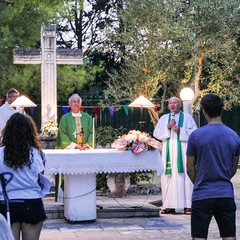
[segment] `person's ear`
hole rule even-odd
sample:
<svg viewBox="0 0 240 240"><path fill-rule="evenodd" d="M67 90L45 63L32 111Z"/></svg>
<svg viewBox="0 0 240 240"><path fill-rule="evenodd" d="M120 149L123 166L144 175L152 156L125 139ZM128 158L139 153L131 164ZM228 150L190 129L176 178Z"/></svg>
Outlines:
<svg viewBox="0 0 240 240"><path fill-rule="evenodd" d="M205 118L207 115L208 115L204 109L202 107L202 110Z"/></svg>

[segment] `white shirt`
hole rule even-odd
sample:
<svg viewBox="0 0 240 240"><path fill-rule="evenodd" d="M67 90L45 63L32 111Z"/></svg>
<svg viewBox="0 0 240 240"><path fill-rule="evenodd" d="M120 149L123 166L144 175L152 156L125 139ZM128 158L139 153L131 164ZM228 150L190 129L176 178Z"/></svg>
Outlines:
<svg viewBox="0 0 240 240"><path fill-rule="evenodd" d="M16 110L10 106L10 104L6 101L0 108L0 136L2 135L1 133L5 126L8 120L13 114L17 112L21 112L21 108Z"/></svg>
<svg viewBox="0 0 240 240"><path fill-rule="evenodd" d="M33 161L30 168L27 166L22 167L24 168L19 168L15 170L7 166L3 163L4 157L4 146L0 147L0 173L7 172L13 173L13 177L12 181L7 184L6 189L9 199L32 199L41 198L42 196L41 188L38 183L38 174L44 171L43 159L42 158L39 151L35 148L32 148L33 154ZM0 200L4 199L2 192L2 188L0 184ZM30 152L29 157L31 157L31 153Z"/></svg>
<svg viewBox="0 0 240 240"><path fill-rule="evenodd" d="M182 159L183 163L184 173L178 173L177 163L178 151L177 145L178 143L177 137L178 135L175 131L170 131L167 126L169 118L169 114L162 115L158 122L153 133L153 136L162 141L162 160L165 171L166 169L166 158L167 150L166 152L167 139L169 139L169 149L172 171L172 175L161 174L161 183L163 204L162 208L174 208L178 212L182 212L184 208L191 208L191 204L193 184L192 183L187 175L186 168L186 153L187 143L189 136L193 131L197 129L196 123L193 118L190 114L184 113L183 125L180 129L179 139L181 143L182 153ZM178 113L174 116L177 126L180 118L180 113Z"/></svg>

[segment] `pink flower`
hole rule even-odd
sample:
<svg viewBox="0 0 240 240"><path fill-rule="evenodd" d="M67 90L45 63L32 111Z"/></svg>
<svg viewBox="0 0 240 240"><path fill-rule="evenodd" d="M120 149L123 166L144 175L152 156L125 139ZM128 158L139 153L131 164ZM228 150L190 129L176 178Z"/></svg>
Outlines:
<svg viewBox="0 0 240 240"><path fill-rule="evenodd" d="M158 141L153 138L149 138L148 141L148 145L156 149L161 149L162 148L162 144Z"/></svg>
<svg viewBox="0 0 240 240"><path fill-rule="evenodd" d="M144 150L153 149L151 148L160 149L162 148L162 144L158 141L155 139L150 137L147 133L134 130L130 130L128 133L120 137L116 140L113 142L112 147L117 149L120 150L130 150L134 153L139 153L143 151Z"/></svg>
<svg viewBox="0 0 240 240"><path fill-rule="evenodd" d="M145 148L145 144L141 142L135 142L132 144L132 148L131 149L133 153L138 153L142 152Z"/></svg>
<svg viewBox="0 0 240 240"><path fill-rule="evenodd" d="M112 147L120 150L124 150L127 145L127 140L124 138L119 138L117 139L112 143Z"/></svg>

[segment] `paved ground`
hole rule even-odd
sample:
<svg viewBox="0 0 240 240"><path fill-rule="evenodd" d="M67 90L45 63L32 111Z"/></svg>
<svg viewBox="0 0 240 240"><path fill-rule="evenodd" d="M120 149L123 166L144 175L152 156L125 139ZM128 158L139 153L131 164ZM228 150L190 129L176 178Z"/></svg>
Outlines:
<svg viewBox="0 0 240 240"><path fill-rule="evenodd" d="M72 224L68 223L62 219L58 220L47 220L44 224L40 239L43 240L77 240L75 239L87 240L154 240L182 239L186 240L191 239L190 234L190 215L178 214L180 215L162 215L158 217L111 218L103 219L98 218L95 222L91 223ZM144 196L131 196L124 199L118 199L123 206L128 206L132 204L132 206L141 206L150 207L149 202L157 200L161 198L161 196L150 196L145 203ZM240 168L237 174L233 179L235 189L236 201L238 209L237 212L237 238L240 238ZM210 226L208 239L213 240L220 239L217 226L215 220L213 220ZM109 197L98 197L97 204L111 207L111 205L116 203L109 199Z"/></svg>

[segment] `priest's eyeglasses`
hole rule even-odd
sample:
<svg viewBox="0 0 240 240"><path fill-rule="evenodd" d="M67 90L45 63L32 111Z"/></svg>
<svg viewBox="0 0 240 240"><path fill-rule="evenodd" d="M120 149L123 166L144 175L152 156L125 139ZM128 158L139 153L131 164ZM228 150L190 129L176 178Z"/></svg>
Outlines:
<svg viewBox="0 0 240 240"><path fill-rule="evenodd" d="M73 100L69 102L76 104L80 104L81 103L79 99L78 101Z"/></svg>

